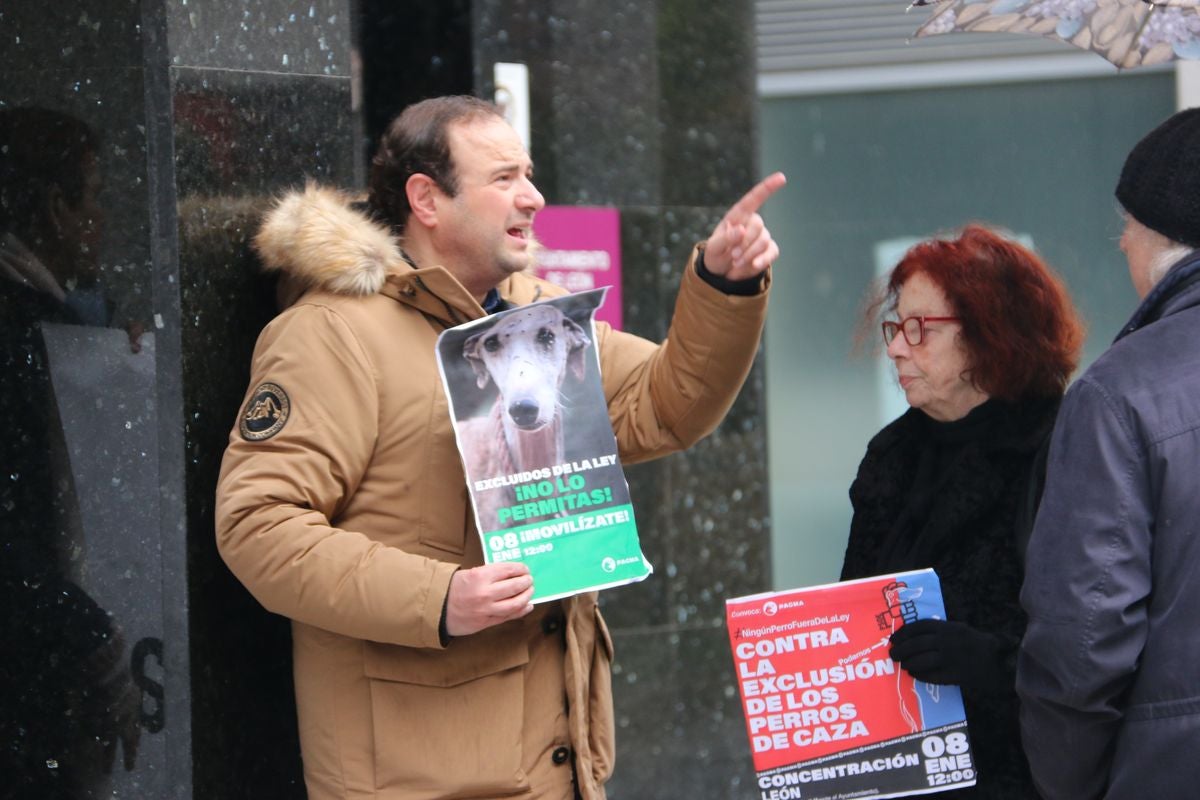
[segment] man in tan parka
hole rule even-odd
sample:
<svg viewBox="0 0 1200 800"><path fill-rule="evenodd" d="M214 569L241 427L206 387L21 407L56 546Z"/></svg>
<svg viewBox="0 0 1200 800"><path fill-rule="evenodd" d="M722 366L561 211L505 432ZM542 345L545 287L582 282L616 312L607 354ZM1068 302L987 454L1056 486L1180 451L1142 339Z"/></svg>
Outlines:
<svg viewBox="0 0 1200 800"><path fill-rule="evenodd" d="M310 799L429 800L451 798L601 799L615 759L610 669L612 646L593 593L533 606L528 568L514 562L485 565L435 356L435 339L444 328L563 291L526 273L533 256L532 219L545 202L532 183L532 164L517 135L491 105L470 97L442 97L412 105L390 125L372 166L370 196L364 205L314 186L284 198L268 215L255 242L267 268L281 271L290 306L263 330L254 354L250 387L224 459L218 492L217 541L226 563L266 608L293 619L295 685L306 783ZM765 315L769 266L779 253L756 210L784 181L776 173L732 207L686 268L667 341L660 345L596 324L603 384L622 461L636 462L686 448L711 431L727 412L751 367Z"/></svg>

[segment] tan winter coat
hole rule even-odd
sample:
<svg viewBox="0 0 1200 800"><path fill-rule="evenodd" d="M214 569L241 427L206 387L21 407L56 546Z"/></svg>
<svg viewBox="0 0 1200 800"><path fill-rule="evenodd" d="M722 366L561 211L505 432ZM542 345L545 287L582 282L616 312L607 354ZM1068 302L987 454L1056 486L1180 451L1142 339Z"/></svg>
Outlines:
<svg viewBox="0 0 1200 800"><path fill-rule="evenodd" d="M217 541L226 563L266 608L293 619L296 694L306 782L310 799L571 798L571 758L584 800L598 800L613 767L614 740L610 671L612 644L592 593L537 606L528 617L441 645L439 623L453 571L483 563L450 415L434 358L436 336L444 329L485 313L445 268L409 268L387 231L353 210L341 194L311 187L286 198L269 215L255 243L269 268L281 270L303 295L264 329L256 347L246 402L224 458L218 492ZM706 284L688 264L667 342L660 345L596 324L602 377L622 461L645 460L687 447L712 430L726 414L750 368L760 337L767 296L729 297ZM521 305L562 290L520 273L498 287L508 302Z"/></svg>

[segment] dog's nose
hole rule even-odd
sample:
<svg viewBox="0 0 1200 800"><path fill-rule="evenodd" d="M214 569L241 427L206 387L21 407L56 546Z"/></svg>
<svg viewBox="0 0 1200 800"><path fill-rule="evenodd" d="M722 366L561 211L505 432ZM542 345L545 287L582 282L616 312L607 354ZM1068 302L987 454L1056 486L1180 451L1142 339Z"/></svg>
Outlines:
<svg viewBox="0 0 1200 800"><path fill-rule="evenodd" d="M508 414L517 426L523 428L530 428L536 426L538 419L539 408L536 403L528 399L514 401L508 408Z"/></svg>

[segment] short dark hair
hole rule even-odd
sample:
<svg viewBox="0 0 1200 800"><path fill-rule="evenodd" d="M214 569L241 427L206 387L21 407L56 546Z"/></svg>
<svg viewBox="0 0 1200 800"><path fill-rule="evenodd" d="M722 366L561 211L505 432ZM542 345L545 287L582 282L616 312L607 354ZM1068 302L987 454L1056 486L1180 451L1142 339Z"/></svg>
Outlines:
<svg viewBox="0 0 1200 800"><path fill-rule="evenodd" d="M970 382L987 395L1011 402L1061 395L1078 362L1085 331L1062 281L1033 251L978 224L969 224L954 238L924 240L910 249L889 275L882 295L872 308L894 312L902 285L913 275L924 274L944 293L960 323L964 347L967 351Z"/></svg>
<svg viewBox="0 0 1200 800"><path fill-rule="evenodd" d="M454 95L427 99L409 106L391 122L381 139L370 169L368 205L372 213L388 223L398 232L402 232L411 212L405 188L408 180L413 174L427 174L446 195L455 196L458 191L458 181L451 155L448 130L451 125L487 117L504 118L496 105L469 95Z"/></svg>
<svg viewBox="0 0 1200 800"><path fill-rule="evenodd" d="M67 114L39 107L15 107L0 110L0 231L30 230L38 221L45 205L43 201L51 187L58 187L70 207L77 207L83 198L86 177L85 160L98 155L98 141L90 127L80 120Z"/></svg>

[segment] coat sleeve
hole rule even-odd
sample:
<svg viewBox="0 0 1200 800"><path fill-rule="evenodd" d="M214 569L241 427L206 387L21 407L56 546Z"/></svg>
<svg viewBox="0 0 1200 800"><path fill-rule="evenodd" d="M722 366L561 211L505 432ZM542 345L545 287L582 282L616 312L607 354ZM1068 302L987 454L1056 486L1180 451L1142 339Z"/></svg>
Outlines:
<svg viewBox="0 0 1200 800"><path fill-rule="evenodd" d="M1021 699L1021 733L1035 781L1046 800L1084 800L1103 796L1122 715L1121 697L1132 681L1147 635L1147 602L1151 587L1151 498L1146 475L1145 450L1128 416L1103 388L1084 377L1071 388L1062 404L1049 455L1047 482L1027 554L1026 578L1020 599L1030 618L1018 659L1017 689Z"/></svg>
<svg viewBox="0 0 1200 800"><path fill-rule="evenodd" d="M361 639L418 647L441 647L438 631L442 607L455 566L385 546L359 532L341 529L334 523L358 487L374 447L378 429L379 400L374 367L348 325L333 311L315 304L296 307L273 321L260 337L252 363L252 378L242 417L250 410L261 387L270 382L287 401L285 418L277 433L262 439L246 438L235 424L223 461L217 496L217 542L220 553L235 575L267 609L318 628Z"/></svg>
<svg viewBox="0 0 1200 800"><path fill-rule="evenodd" d="M860 463L858 471L848 493L852 509L852 517L841 569L839 580L844 581L871 576L877 563L879 546L878 535L865 524L854 524L865 511L861 508L860 496L861 488L867 479L864 475L870 468L873 455L868 444L868 453Z"/></svg>
<svg viewBox="0 0 1200 800"><path fill-rule="evenodd" d="M667 338L660 346L634 335L603 328L600 352L604 390L623 463L646 461L690 446L714 430L732 406L753 364L765 319L768 291L748 296L727 295L704 282L696 273L694 249L684 274Z"/></svg>

